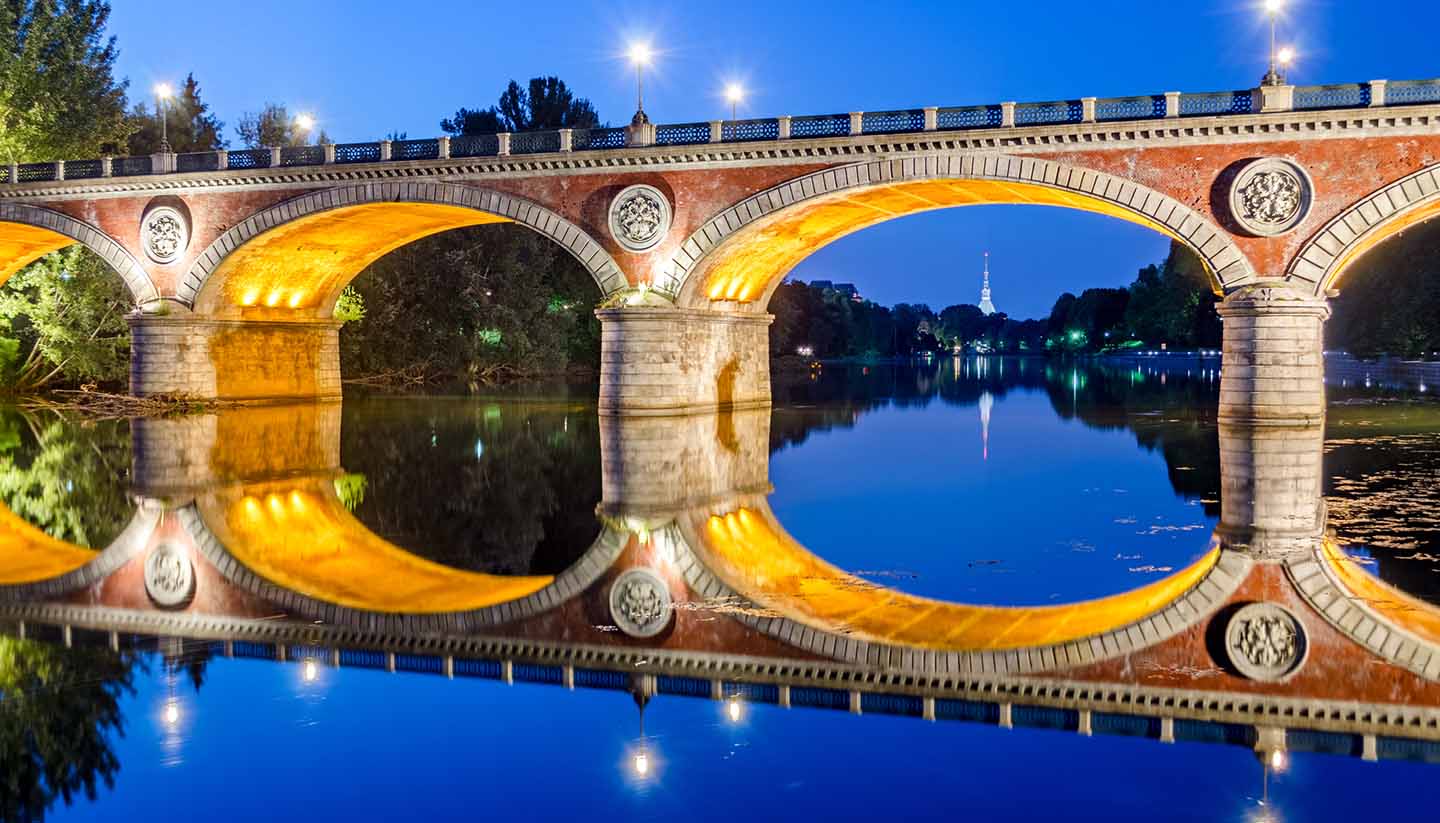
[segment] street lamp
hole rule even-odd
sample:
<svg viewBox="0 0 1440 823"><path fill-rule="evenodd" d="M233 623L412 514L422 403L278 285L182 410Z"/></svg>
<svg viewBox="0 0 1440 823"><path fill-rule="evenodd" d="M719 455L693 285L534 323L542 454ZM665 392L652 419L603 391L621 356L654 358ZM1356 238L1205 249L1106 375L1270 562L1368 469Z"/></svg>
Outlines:
<svg viewBox="0 0 1440 823"><path fill-rule="evenodd" d="M167 104L174 94L173 88L167 83L160 83L153 88L157 99L157 110L161 127L161 136L160 153L168 155L171 151L168 141L167 120Z"/></svg>
<svg viewBox="0 0 1440 823"><path fill-rule="evenodd" d="M295 127L301 134L308 135L315 126L316 122L314 116L306 113L297 114L293 122Z"/></svg>
<svg viewBox="0 0 1440 823"><path fill-rule="evenodd" d="M745 92L742 86L737 83L729 83L725 89L725 98L731 104L732 110L732 114L731 121L737 119L737 111L738 103L743 100Z"/></svg>
<svg viewBox="0 0 1440 823"><path fill-rule="evenodd" d="M632 121L632 125L639 125L650 122L643 109L643 69L653 61L654 53L649 43L637 42L631 44L628 50L628 57L631 63L635 66L637 82L637 111Z"/></svg>
<svg viewBox="0 0 1440 823"><path fill-rule="evenodd" d="M1277 71L1276 29L1279 16L1284 7L1285 0L1264 0L1264 10L1270 21L1270 31L1269 66L1267 73L1262 81L1262 85L1273 86L1283 85L1285 81L1283 76Z"/></svg>

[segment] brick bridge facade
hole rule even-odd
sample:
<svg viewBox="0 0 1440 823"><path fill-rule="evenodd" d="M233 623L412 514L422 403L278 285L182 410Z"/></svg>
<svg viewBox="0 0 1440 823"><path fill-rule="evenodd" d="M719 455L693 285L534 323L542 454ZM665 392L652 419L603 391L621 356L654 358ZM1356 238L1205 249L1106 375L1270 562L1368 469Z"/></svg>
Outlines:
<svg viewBox="0 0 1440 823"><path fill-rule="evenodd" d="M603 296L602 410L612 413L672 413L769 403L767 298L797 262L839 236L924 210L979 204L1040 204L1106 214L1150 227L1187 245L1204 261L1226 303L1221 415L1231 421L1305 422L1323 415L1321 331L1331 297L1350 263L1375 244L1440 210L1440 81L1375 82L1323 87L1270 86L1250 91L1056 102L541 133L12 165L0 175L0 280L48 251L79 242L101 254L125 280L135 297L132 392L247 401L335 397L341 392L334 304L345 284L381 255L424 236L463 226L514 221L554 239L587 267Z"/></svg>

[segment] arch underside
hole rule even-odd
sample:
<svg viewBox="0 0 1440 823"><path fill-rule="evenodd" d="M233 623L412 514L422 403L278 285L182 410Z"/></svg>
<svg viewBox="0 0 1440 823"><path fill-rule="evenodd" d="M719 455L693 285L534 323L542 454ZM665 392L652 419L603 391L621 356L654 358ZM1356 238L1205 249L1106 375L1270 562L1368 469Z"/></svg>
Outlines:
<svg viewBox="0 0 1440 823"><path fill-rule="evenodd" d="M1310 238L1290 265L1285 278L1296 287L1322 298L1338 286L1346 271L1367 252L1405 230L1440 214L1440 163L1413 173L1372 193L1348 208Z"/></svg>
<svg viewBox="0 0 1440 823"><path fill-rule="evenodd" d="M53 538L21 518L6 506L0 503L0 587L36 583L61 577L79 569L98 557L100 552Z"/></svg>
<svg viewBox="0 0 1440 823"><path fill-rule="evenodd" d="M265 482L204 496L195 502L199 519L231 557L257 576L280 588L325 603L361 611L397 614L438 614L474 611L521 599L553 583L552 576L504 576L470 572L438 564L401 549L369 530L343 506L330 479Z"/></svg>
<svg viewBox="0 0 1440 823"><path fill-rule="evenodd" d="M1440 644L1440 608L1407 594L1384 582L1362 568L1344 553L1333 539L1325 539L1321 552L1323 560L1347 593L1391 625L1407 631L1432 644Z"/></svg>
<svg viewBox="0 0 1440 823"><path fill-rule="evenodd" d="M798 263L818 249L855 231L900 217L937 209L984 204L1053 206L1106 215L1144 226L1188 245L1205 264L1218 293L1254 280L1253 269L1226 234L1193 210L1167 196L1113 176L1047 161L999 156L923 157L912 161L874 162L814 173L754 196L719 214L691 237L671 264L675 274L669 285L682 306L701 307L718 302L732 302L752 308L763 307L775 288Z"/></svg>
<svg viewBox="0 0 1440 823"><path fill-rule="evenodd" d="M1089 601L1055 606L1013 607L961 604L915 596L869 582L826 563L784 532L764 511L742 508L726 514L710 516L704 523L700 540L706 566L733 590L765 608L798 623L830 633L873 642L944 652L965 652L1053 646L1103 634L1137 623L1173 604L1208 576L1219 560L1220 550L1213 546L1198 561L1168 577L1132 591Z"/></svg>
<svg viewBox="0 0 1440 823"><path fill-rule="evenodd" d="M310 193L262 211L224 233L199 257L179 290L179 299L205 315L266 319L328 319L342 289L365 268L388 253L427 236L466 227L506 222L517 223L553 239L585 266L605 295L624 287L624 277L606 251L574 225L546 209L511 196L453 184L371 184Z"/></svg>
<svg viewBox="0 0 1440 823"><path fill-rule="evenodd" d="M129 252L111 237L67 215L48 209L17 204L0 204L0 286L25 267L46 255L78 243L87 247L108 264L122 279L137 304L158 300L159 294L144 269Z"/></svg>

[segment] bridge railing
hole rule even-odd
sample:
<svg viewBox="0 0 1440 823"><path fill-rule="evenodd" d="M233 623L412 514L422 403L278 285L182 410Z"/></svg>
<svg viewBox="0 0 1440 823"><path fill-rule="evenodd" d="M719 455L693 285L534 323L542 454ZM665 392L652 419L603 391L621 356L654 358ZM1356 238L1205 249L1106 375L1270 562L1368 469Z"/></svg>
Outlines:
<svg viewBox="0 0 1440 823"><path fill-rule="evenodd" d="M1017 129L1200 117L1220 117L1264 113L1440 104L1440 78L1301 86L1280 86L1217 92L1152 94L1124 97L922 108L801 116L703 121L685 123L541 131L206 152L0 165L0 184L28 184L81 179L344 164L439 161L504 156L617 150L647 146L661 147L993 129Z"/></svg>

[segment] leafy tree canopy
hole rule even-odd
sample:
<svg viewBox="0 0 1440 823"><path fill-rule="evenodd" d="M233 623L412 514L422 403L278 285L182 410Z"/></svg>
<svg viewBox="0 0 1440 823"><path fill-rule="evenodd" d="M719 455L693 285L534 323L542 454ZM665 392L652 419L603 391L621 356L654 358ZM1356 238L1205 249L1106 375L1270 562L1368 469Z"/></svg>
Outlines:
<svg viewBox="0 0 1440 823"><path fill-rule="evenodd" d="M166 137L173 152L179 153L212 151L225 148L228 144L222 135L224 123L209 111L209 105L201 100L199 84L191 73L173 99L165 105ZM128 153L134 156L151 154L161 150L161 128L153 107L141 102L132 109L129 118L134 130L128 141Z"/></svg>
<svg viewBox="0 0 1440 823"><path fill-rule="evenodd" d="M260 112L245 112L237 123L236 131L242 145L250 149L273 147L290 147L325 144L331 141L323 130L305 129L283 104L268 103Z"/></svg>
<svg viewBox="0 0 1440 823"><path fill-rule="evenodd" d="M117 53L114 40L103 35L111 7L103 0L3 0L0 4L0 162L43 161L97 156L103 153L119 153L133 127L125 115L125 83L114 80L113 68Z"/></svg>
<svg viewBox="0 0 1440 823"><path fill-rule="evenodd" d="M129 336L124 316L133 303L121 280L100 257L78 244L45 257L13 276L0 292L0 386L19 393L36 393L58 382L78 383L83 382L119 383L127 377Z"/></svg>
<svg viewBox="0 0 1440 823"><path fill-rule="evenodd" d="M512 79L500 97L497 105L484 109L459 108L453 117L442 120L441 127L448 135L474 135L565 128L592 128L599 125L598 115L588 99L576 97L563 81L555 76L531 78L526 90Z"/></svg>

